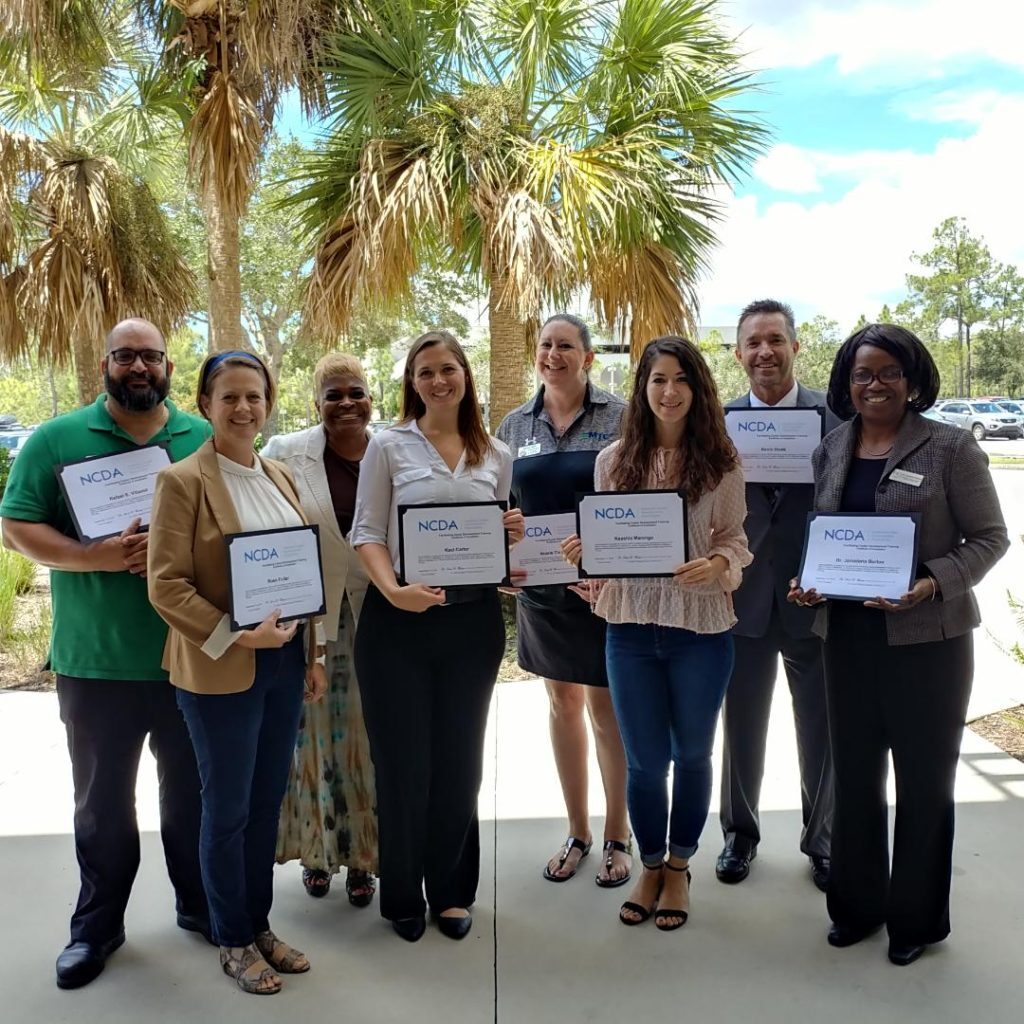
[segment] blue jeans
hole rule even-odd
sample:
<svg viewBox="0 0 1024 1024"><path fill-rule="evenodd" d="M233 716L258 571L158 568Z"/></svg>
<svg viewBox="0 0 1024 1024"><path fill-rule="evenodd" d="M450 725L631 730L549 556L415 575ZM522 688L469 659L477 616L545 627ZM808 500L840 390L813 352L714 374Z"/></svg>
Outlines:
<svg viewBox="0 0 1024 1024"><path fill-rule="evenodd" d="M221 947L250 945L256 934L268 928L273 891L273 872L279 816L295 746L304 693L305 649L301 631L283 648L256 650L255 678L251 689L233 694L197 694L179 689L176 696L193 742L202 786L202 812L198 857L209 904L212 936Z"/></svg>
<svg viewBox="0 0 1024 1024"><path fill-rule="evenodd" d="M717 719L735 660L731 633L699 634L685 629L648 624L608 624L606 654L610 691L627 758L627 803L642 862L653 867L665 857L667 833L669 853L687 859L695 852L709 811L712 781L711 758ZM669 811L667 779L670 762L673 767L671 815Z"/></svg>

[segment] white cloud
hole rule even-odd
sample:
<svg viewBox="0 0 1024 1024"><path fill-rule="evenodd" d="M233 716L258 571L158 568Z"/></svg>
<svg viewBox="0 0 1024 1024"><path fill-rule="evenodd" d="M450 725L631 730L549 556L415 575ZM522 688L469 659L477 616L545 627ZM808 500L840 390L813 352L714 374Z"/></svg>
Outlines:
<svg viewBox="0 0 1024 1024"><path fill-rule="evenodd" d="M949 89L928 96L897 102L893 105L894 110L916 120L938 123L962 123L980 125L995 111L1005 94L993 89L972 90L968 89Z"/></svg>
<svg viewBox="0 0 1024 1024"><path fill-rule="evenodd" d="M974 232L984 236L996 259L1024 266L1024 205L1019 200L1019 168L1024 161L1024 94L999 98L973 134L964 139L944 139L929 153L867 151L848 155L828 154L787 145L777 146L757 169L760 177L792 192L808 193L838 177L850 184L839 199L808 204L790 200L765 204L752 196L730 200L728 218L720 227L721 244L713 261L713 270L702 290L702 322L730 323L744 303L767 294L791 300L801 321L821 312L850 327L860 313L874 315L884 302L903 295L905 274L913 270L910 253L930 248L932 231L946 216L963 215Z"/></svg>
<svg viewBox="0 0 1024 1024"><path fill-rule="evenodd" d="M805 2L766 0L735 0L729 13L736 28L745 30L743 40L753 64L761 68L806 67L825 59L834 58L841 73L849 75L871 71L887 81L943 77L952 63L993 62L1024 69L1024 6L1017 0L974 0L967 6L960 0L809 0Z"/></svg>

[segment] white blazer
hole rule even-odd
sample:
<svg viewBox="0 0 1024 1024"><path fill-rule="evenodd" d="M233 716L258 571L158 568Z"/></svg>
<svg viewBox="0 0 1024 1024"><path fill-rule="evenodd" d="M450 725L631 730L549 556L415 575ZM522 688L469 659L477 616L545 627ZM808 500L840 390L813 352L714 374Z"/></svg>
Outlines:
<svg viewBox="0 0 1024 1024"><path fill-rule="evenodd" d="M326 613L323 622L327 640L336 641L342 598L347 594L354 618L358 620L368 583L368 579L357 554L341 533L334 510L323 458L326 444L326 434L322 425L318 424L308 429L287 435L275 435L261 451L261 455L283 462L292 473L304 511L310 522L319 525L325 590Z"/></svg>

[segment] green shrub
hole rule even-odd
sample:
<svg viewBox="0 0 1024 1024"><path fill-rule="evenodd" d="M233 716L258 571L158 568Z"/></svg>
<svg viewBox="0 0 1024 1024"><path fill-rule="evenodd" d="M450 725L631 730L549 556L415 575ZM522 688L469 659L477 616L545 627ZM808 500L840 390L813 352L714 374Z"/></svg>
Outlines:
<svg viewBox="0 0 1024 1024"><path fill-rule="evenodd" d="M12 634L16 605L16 598L29 592L33 586L36 568L34 563L16 552L0 549L0 640L5 640Z"/></svg>

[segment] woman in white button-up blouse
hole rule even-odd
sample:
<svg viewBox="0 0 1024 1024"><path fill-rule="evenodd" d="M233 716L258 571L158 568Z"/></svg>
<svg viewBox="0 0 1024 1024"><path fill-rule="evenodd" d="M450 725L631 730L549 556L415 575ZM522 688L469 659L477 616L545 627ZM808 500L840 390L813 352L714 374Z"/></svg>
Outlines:
<svg viewBox="0 0 1024 1024"><path fill-rule="evenodd" d="M445 935L459 940L469 933L479 873L477 799L482 773L483 741L490 698L504 648L504 627L496 587L475 587L450 590L399 581L398 505L508 500L513 463L508 448L484 430L470 370L461 346L449 332L433 331L415 340L405 362L401 424L372 438L362 462L351 540L371 579L357 631L355 650L356 667L377 781L381 887L380 909L401 937L413 942L423 936L427 903ZM504 512L504 523L512 544L523 537L523 516L516 510Z"/></svg>

